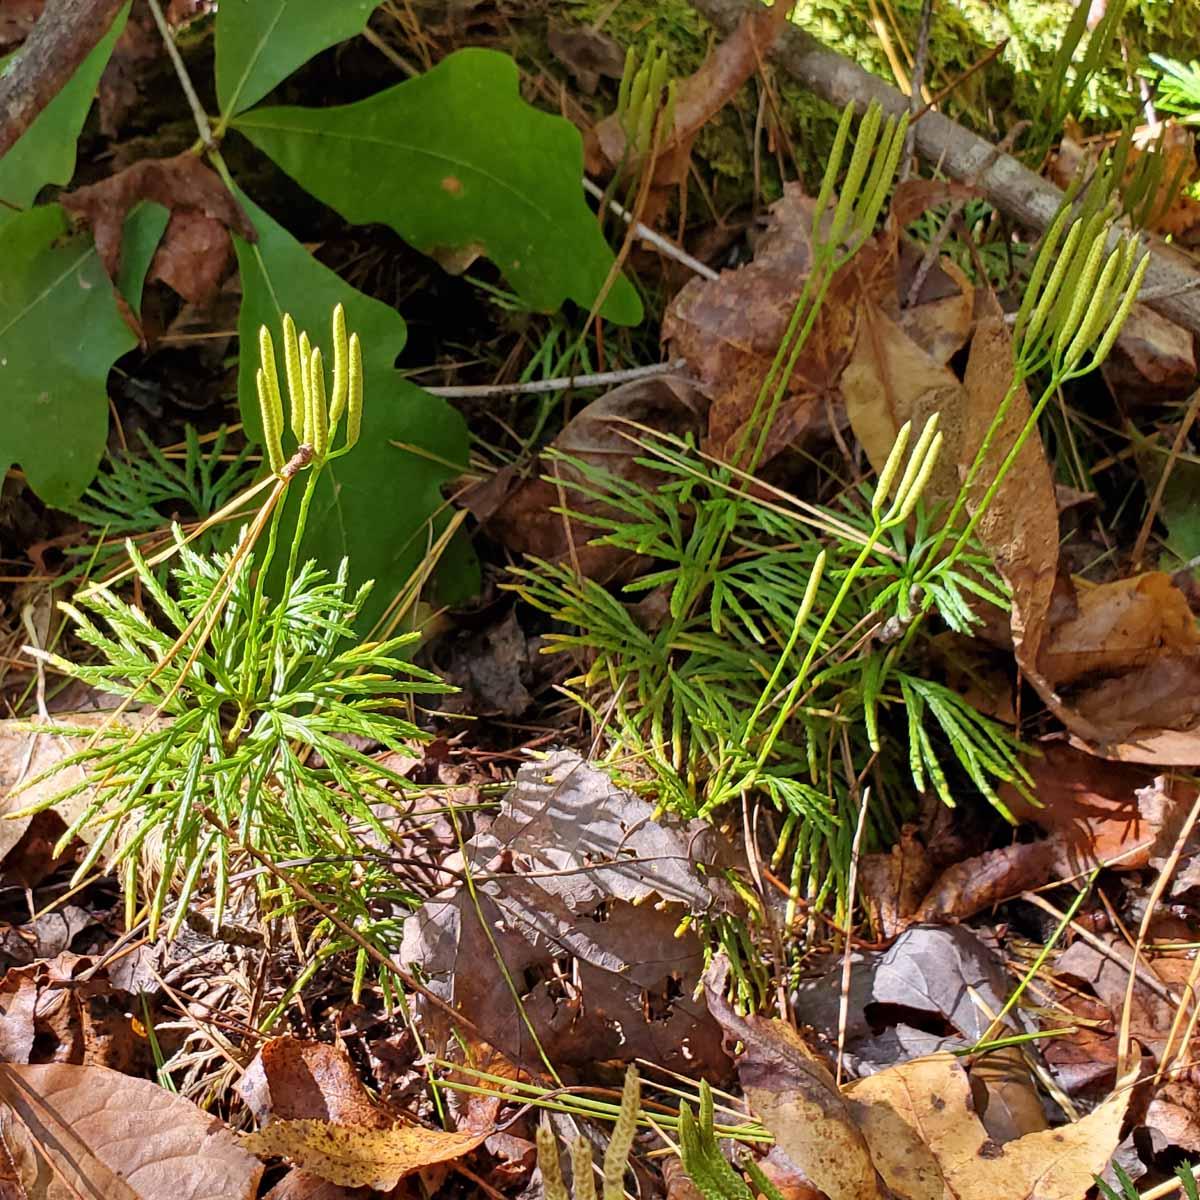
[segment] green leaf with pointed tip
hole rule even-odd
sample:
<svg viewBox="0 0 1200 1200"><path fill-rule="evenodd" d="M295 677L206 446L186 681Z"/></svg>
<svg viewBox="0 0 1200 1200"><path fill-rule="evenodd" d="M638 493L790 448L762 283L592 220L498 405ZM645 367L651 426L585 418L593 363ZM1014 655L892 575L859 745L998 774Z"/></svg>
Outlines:
<svg viewBox="0 0 1200 1200"><path fill-rule="evenodd" d="M26 131L0 160L0 226L13 218L8 206L27 208L43 187L49 184L66 185L74 174L76 159L76 142L87 116L100 78L125 24L129 8L127 4L117 15L108 33L93 49L60 91L34 120Z"/></svg>
<svg viewBox="0 0 1200 1200"><path fill-rule="evenodd" d="M451 55L427 73L354 104L322 108L270 107L243 114L233 124L301 185L354 224L385 223L421 251L475 249L492 259L531 309L556 310L567 297L586 309L594 304L613 268L614 258L584 197L582 141L578 130L566 119L534 109L520 97L516 64L506 54L471 47ZM618 273L600 312L615 323L636 324L642 317L641 301L629 281Z"/></svg>
<svg viewBox="0 0 1200 1200"><path fill-rule="evenodd" d="M228 118L258 102L280 82L315 55L333 45L361 33L379 0L228 0L217 7L215 41L217 98L222 115Z"/></svg>
<svg viewBox="0 0 1200 1200"><path fill-rule="evenodd" d="M427 544L448 517L439 488L466 465L468 443L465 424L455 409L404 380L394 367L407 336L403 318L388 306L355 290L322 264L240 190L236 194L260 236L254 246L234 236L244 292L239 324L239 397L247 435L256 440L262 435L255 381L259 327L266 324L280 347L282 314L286 311L329 357L331 312L339 301L345 305L347 330L359 333L363 349L364 403L361 438L353 451L326 466L312 504L301 556L316 558L322 566L334 572L343 556L348 556L354 586L374 578L376 584L359 619L364 631L371 627L423 559ZM289 490L286 530L292 527L304 480L299 477ZM466 583L472 564L456 560ZM402 449L396 443L421 447L425 456ZM287 439L285 453L295 449Z"/></svg>
<svg viewBox="0 0 1200 1200"><path fill-rule="evenodd" d="M70 237L67 214L57 205L47 205L14 216L0 231L0 393L0 479L14 463L22 465L31 488L48 504L64 507L77 499L92 480L105 447L108 421L107 374L116 359L136 346L135 337L120 315L111 283L89 236Z"/></svg>

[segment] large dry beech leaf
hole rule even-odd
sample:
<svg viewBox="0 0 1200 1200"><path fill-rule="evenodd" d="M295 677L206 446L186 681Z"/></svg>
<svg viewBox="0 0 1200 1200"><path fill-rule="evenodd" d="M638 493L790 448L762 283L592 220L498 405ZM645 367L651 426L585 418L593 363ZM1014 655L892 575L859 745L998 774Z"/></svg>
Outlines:
<svg viewBox="0 0 1200 1200"><path fill-rule="evenodd" d="M488 1034L490 1044L517 1065L536 1070L540 1050L560 1067L583 1067L598 1061L645 1057L675 1069L722 1079L731 1071L717 1023L693 993L703 967L703 948L693 930L675 937L681 916L709 911L725 895L718 884L699 877L695 863L711 863L720 847L702 821L685 826L665 816L655 821L651 803L622 789L575 753L563 751L522 767L489 830L480 830L466 845L466 860L476 878L475 898L461 885L431 900L406 920L400 959L420 969L429 986ZM424 1026L427 1047L455 1047L444 1013L417 997L413 1004ZM498 964L498 956L521 992L519 1007Z"/></svg>
<svg viewBox="0 0 1200 1200"><path fill-rule="evenodd" d="M384 1192L394 1188L400 1179L431 1166L452 1161L470 1152L486 1138L489 1132L449 1132L417 1126L399 1127L384 1130L368 1127L337 1125L325 1121L304 1119L275 1121L264 1130L242 1137L242 1146L260 1155L286 1157L309 1173L334 1184L349 1187L372 1187Z"/></svg>
<svg viewBox="0 0 1200 1200"><path fill-rule="evenodd" d="M1082 1200L1107 1164L1120 1139L1120 1130L1129 1098L1132 1077L1119 1082L1111 1096L1087 1116L1068 1126L1032 1132L999 1146L973 1111L969 1079L958 1059L946 1052L898 1065L849 1085L845 1094L870 1149L874 1165L893 1194L901 1200Z"/></svg>
<svg viewBox="0 0 1200 1200"><path fill-rule="evenodd" d="M344 1126L379 1129L391 1128L393 1119L373 1103L344 1047L282 1035L266 1042L247 1068L236 1089L260 1125L267 1121L314 1119Z"/></svg>
<svg viewBox="0 0 1200 1200"><path fill-rule="evenodd" d="M832 1200L994 1200L1083 1200L1117 1147L1136 1068L1118 1084L1109 1098L1083 1119L1071 1125L1032 1132L1001 1145L995 1142L974 1109L969 1077L957 1057L942 1051L893 1066L838 1089L831 1075L791 1027L780 1021L736 1014L723 997L729 965L719 958L704 978L710 1006L729 1036L744 1044L737 1070L749 1105L776 1140L776 1146Z"/></svg>
<svg viewBox="0 0 1200 1200"><path fill-rule="evenodd" d="M5 1137L26 1200L253 1200L264 1167L242 1148L222 1122L183 1099L150 1082L100 1067L59 1064L17 1066L0 1064L0 1097L9 1110Z"/></svg>

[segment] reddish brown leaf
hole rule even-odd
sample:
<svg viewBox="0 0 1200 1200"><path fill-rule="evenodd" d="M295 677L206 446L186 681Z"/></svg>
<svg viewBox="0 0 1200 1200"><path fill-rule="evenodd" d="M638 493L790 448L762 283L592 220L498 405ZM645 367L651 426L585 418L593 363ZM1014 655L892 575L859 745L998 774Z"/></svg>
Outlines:
<svg viewBox="0 0 1200 1200"><path fill-rule="evenodd" d="M675 297L663 322L663 337L675 355L682 355L711 396L707 445L714 454L728 459L734 457L811 266L811 202L798 185L788 185L783 198L772 207L772 225L759 241L753 263L722 273L717 280L692 279ZM861 297L880 296L887 291L894 259L885 243L872 241L836 277L790 379L765 445L764 462L788 445L829 429L829 414L837 396L837 385L854 344Z"/></svg>
<svg viewBox="0 0 1200 1200"><path fill-rule="evenodd" d="M102 1068L55 1064L38 1066L0 1066L0 1096L9 1109L5 1143L20 1168L26 1195L46 1196L50 1200L210 1200L253 1200L263 1167L239 1147L222 1122L183 1099L150 1082Z"/></svg>
<svg viewBox="0 0 1200 1200"><path fill-rule="evenodd" d="M248 241L257 240L253 226L217 175L195 155L186 152L173 158L140 161L101 182L61 196L62 206L92 228L98 252L109 275L115 279L119 271L122 229L126 215L139 201L150 200L169 208L174 216L184 214L182 221L171 220L151 267L150 278L162 278L187 299L197 302L212 295L223 276L232 248L229 229Z"/></svg>
<svg viewBox="0 0 1200 1200"><path fill-rule="evenodd" d="M1045 745L1042 756L1029 762L1036 805L1028 803L1011 785L1002 789L1002 798L1018 819L1033 821L1049 834L1058 849L1058 868L1065 877L1090 868L1099 862L1110 863L1115 869L1134 870L1148 866L1153 856L1164 853L1174 841L1179 824L1194 798L1194 789L1176 780L1164 780L1149 768L1107 763L1060 742Z"/></svg>
<svg viewBox="0 0 1200 1200"><path fill-rule="evenodd" d="M392 1126L393 1119L372 1101L347 1053L342 1047L285 1036L267 1041L250 1064L238 1085L238 1090L259 1125L269 1120L318 1119L336 1124L383 1129Z"/></svg>
<svg viewBox="0 0 1200 1200"><path fill-rule="evenodd" d="M935 922L949 920L962 920L1029 889L1043 885L1053 877L1057 856L1056 847L1048 841L1020 843L982 854L945 869L925 898L914 918L918 922Z"/></svg>

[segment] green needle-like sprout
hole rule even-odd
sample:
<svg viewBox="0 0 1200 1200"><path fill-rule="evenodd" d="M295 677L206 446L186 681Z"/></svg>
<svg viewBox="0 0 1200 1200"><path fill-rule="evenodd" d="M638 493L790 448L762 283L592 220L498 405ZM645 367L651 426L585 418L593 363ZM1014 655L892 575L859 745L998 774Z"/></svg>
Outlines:
<svg viewBox="0 0 1200 1200"><path fill-rule="evenodd" d="M563 1177L556 1138L548 1123L540 1123L536 1132L537 1158L542 1175L545 1200L571 1200Z"/></svg>
<svg viewBox="0 0 1200 1200"><path fill-rule="evenodd" d="M813 220L814 236L818 236L821 220L832 196L854 116L854 102L848 102L843 111L835 137L814 209Z"/></svg>
<svg viewBox="0 0 1200 1200"><path fill-rule="evenodd" d="M295 324L291 315L284 313L283 320L285 366L290 405L290 423L292 431L298 443L303 442L304 420L304 387L301 354Z"/></svg>
<svg viewBox="0 0 1200 1200"><path fill-rule="evenodd" d="M1064 320L1057 328L1053 345L1056 354L1062 354L1071 340L1084 328L1086 314L1094 311L1099 296L1096 290L1096 283L1106 248L1105 230L1101 229L1094 236L1090 244L1080 272L1077 278L1072 280L1071 303Z"/></svg>
<svg viewBox="0 0 1200 1200"><path fill-rule="evenodd" d="M266 383L263 369L259 367L256 373L256 381L263 432L263 439L272 473L280 475L285 465L285 460L282 449L281 437L282 411L278 412L278 424L274 424L275 414Z"/></svg>
<svg viewBox="0 0 1200 1200"><path fill-rule="evenodd" d="M1070 215L1070 205L1064 203L1045 234L1025 291L1015 322L1013 335L1014 343L1021 343L1041 290L1042 282L1049 271L1051 263L1061 261L1058 253L1060 240Z"/></svg>
<svg viewBox="0 0 1200 1200"><path fill-rule="evenodd" d="M1150 262L1150 254L1146 252L1136 265L1133 276L1111 321L1093 355L1092 364L1098 366L1105 361L1128 316L1131 309L1136 300Z"/></svg>
<svg viewBox="0 0 1200 1200"><path fill-rule="evenodd" d="M580 1135L571 1144L572 1171L575 1200L597 1200L597 1195L593 1167L593 1158L591 1145L584 1136Z"/></svg>
<svg viewBox="0 0 1200 1200"><path fill-rule="evenodd" d="M892 512L903 513L911 496L913 504L921 493L935 464L941 443L938 429L940 414L935 412L927 420L918 439L896 492Z"/></svg>
<svg viewBox="0 0 1200 1200"><path fill-rule="evenodd" d="M300 378L302 390L303 410L306 419L309 402L309 369L312 347L307 331L303 331L300 335L298 345L300 368ZM307 436L304 432L304 425L302 421L301 432L297 434L298 440L305 444L310 444Z"/></svg>

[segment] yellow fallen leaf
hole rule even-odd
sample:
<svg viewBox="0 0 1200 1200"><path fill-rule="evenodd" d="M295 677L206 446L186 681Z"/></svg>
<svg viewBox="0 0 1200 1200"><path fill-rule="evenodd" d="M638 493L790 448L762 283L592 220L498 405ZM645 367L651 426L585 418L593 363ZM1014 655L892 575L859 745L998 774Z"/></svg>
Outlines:
<svg viewBox="0 0 1200 1200"><path fill-rule="evenodd" d="M346 1187L368 1186L381 1191L389 1191L401 1179L424 1168L462 1157L481 1143L488 1134L447 1132L418 1126L400 1126L386 1130L332 1124L318 1119L274 1121L263 1130L241 1137L242 1147L258 1155L286 1157L299 1167L331 1183Z"/></svg>
<svg viewBox="0 0 1200 1200"><path fill-rule="evenodd" d="M1133 1077L1122 1080L1104 1103L1075 1124L1031 1133L1000 1146L992 1140L972 1108L967 1075L954 1055L941 1053L903 1063L850 1085L846 1091L878 1172L899 1200L1082 1200L1115 1151Z"/></svg>

